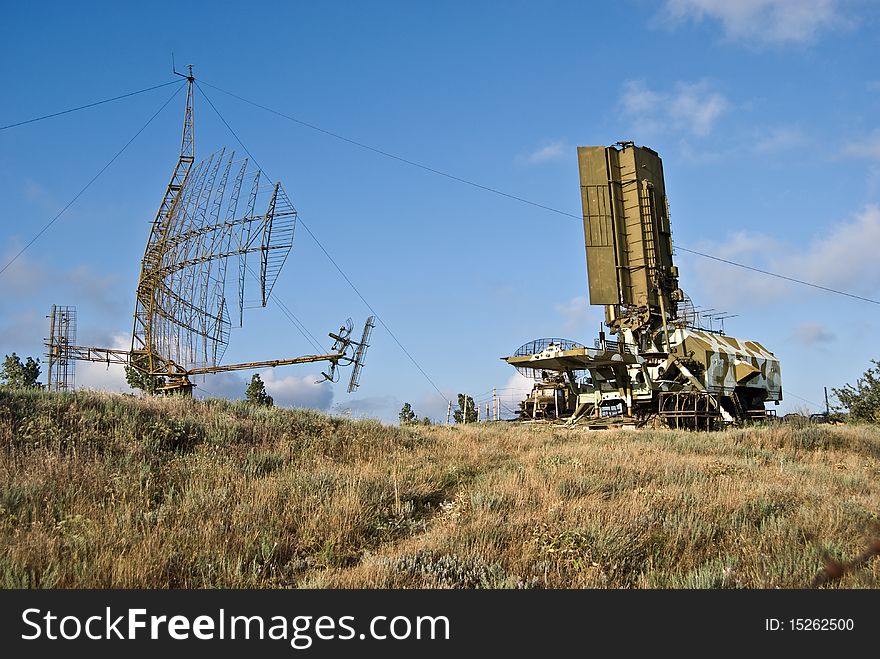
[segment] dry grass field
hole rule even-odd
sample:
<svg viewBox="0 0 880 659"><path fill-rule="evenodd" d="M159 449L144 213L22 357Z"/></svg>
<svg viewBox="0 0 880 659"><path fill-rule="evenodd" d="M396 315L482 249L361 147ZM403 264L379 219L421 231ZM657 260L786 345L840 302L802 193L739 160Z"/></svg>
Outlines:
<svg viewBox="0 0 880 659"><path fill-rule="evenodd" d="M806 588L829 558L848 562L876 543L880 501L880 426L775 425L711 433L642 430L600 432L499 422L461 427L389 427L374 421L334 418L313 411L259 408L233 402L128 397L93 393L0 393L0 587L241 588ZM870 557L825 587L874 589L880 582L880 558Z"/></svg>

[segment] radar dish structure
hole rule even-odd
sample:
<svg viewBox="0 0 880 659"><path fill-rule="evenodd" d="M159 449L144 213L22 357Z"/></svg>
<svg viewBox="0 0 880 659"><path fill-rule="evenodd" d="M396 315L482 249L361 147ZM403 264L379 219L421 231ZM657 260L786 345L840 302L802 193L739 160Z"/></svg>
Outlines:
<svg viewBox="0 0 880 659"><path fill-rule="evenodd" d="M56 388L73 387L72 360L123 364L152 379L161 392L190 394L193 386L189 376L324 361L332 364L327 379L336 382L338 365L356 365L348 391L356 388L374 317L369 317L361 343L351 341L351 320L337 334L329 333L335 342L329 353L235 364L220 364L229 342L232 323L226 289L228 280L236 280L234 309L237 327L243 324L244 308L266 306L293 244L298 213L280 182L268 183L261 169L251 166L252 157L239 159L222 149L195 165L193 95L195 81L190 65L188 76L174 71L188 81L180 154L151 228L141 265L135 300L134 323L130 350L75 346L73 331L58 320L68 307L53 307L52 324L46 344ZM248 301L249 276L257 282L257 289Z"/></svg>
<svg viewBox="0 0 880 659"><path fill-rule="evenodd" d="M526 343L519 347L513 356L525 356L539 354L553 347L563 351L584 347L583 345L574 341L568 339L554 338L539 338ZM543 369L538 369L517 365L515 368L520 374L529 379L540 381L543 379Z"/></svg>
<svg viewBox="0 0 880 659"><path fill-rule="evenodd" d="M292 247L297 213L280 183L261 187L263 176L259 169L249 169L248 158L236 162L234 152L228 156L222 150L193 167L184 180L165 218L161 215L154 224L142 264L136 304L136 319L133 345L134 365L155 375L173 377L176 370L186 370L219 365L228 344L231 326L226 291L227 279L235 277L237 282L236 324L241 327L246 303L246 283L250 272L258 283L258 304L264 307ZM248 263L249 256L260 261L258 274ZM235 273L228 273L228 261L238 259ZM246 202L240 203L239 196L245 184L248 189Z"/></svg>

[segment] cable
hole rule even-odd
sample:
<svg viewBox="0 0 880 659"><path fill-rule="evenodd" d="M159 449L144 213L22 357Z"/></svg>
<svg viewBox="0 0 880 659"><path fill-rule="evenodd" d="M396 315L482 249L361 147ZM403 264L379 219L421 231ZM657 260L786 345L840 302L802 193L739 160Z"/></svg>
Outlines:
<svg viewBox="0 0 880 659"><path fill-rule="evenodd" d="M302 225L325 255L348 284L375 317L376 319L388 333L398 346L443 399L449 401L438 387L414 358L406 349L397 337L380 316L363 296L357 288L339 266L303 221Z"/></svg>
<svg viewBox="0 0 880 659"><path fill-rule="evenodd" d="M334 138L398 161L464 184L552 212L564 215L570 215L569 213L490 187L477 183L391 153L332 132L242 97L206 82L201 81L206 85L249 104Z"/></svg>
<svg viewBox="0 0 880 659"><path fill-rule="evenodd" d="M206 389L203 384L199 384L201 385L194 385L200 390L212 397L217 398L218 396L212 392Z"/></svg>
<svg viewBox="0 0 880 659"><path fill-rule="evenodd" d="M864 297L801 280L732 261L686 248L676 245L674 249L698 255L710 259L770 276L811 287L833 293L856 299L874 304L880 305L880 301Z"/></svg>
<svg viewBox="0 0 880 659"><path fill-rule="evenodd" d="M409 165L482 190L486 191L557 214L581 220L581 216L526 199L503 191L468 180L429 166L394 154L338 134L243 97L206 82L202 81L206 85L246 103L316 131L361 148ZM676 249L703 257L777 278L867 302L880 305L880 301L864 297L757 268L740 263L724 259L686 248L675 244Z"/></svg>
<svg viewBox="0 0 880 659"><path fill-rule="evenodd" d="M305 325L293 313L277 296L270 292L269 298L274 301L281 311L301 334L312 346L316 350L316 354L321 354L323 350L318 341ZM259 282L259 277L249 265L245 265L249 273Z"/></svg>
<svg viewBox="0 0 880 659"><path fill-rule="evenodd" d="M822 406L815 402L804 398L796 394L795 394L789 390L790 391L786 391L787 394L799 399L800 400L810 404L818 408L821 408Z"/></svg>
<svg viewBox="0 0 880 659"><path fill-rule="evenodd" d="M4 130L47 119L78 111L136 95L171 85L183 81L177 80L173 80L162 84L135 91L111 98L99 101L57 112L2 126L0 126L0 130Z"/></svg>
<svg viewBox="0 0 880 659"><path fill-rule="evenodd" d="M294 325L312 346L316 350L316 354L322 353L323 349L314 336L306 327L289 309L280 299L270 294L270 298L277 304L282 313L288 317Z"/></svg>
<svg viewBox="0 0 880 659"><path fill-rule="evenodd" d="M322 352L322 348L317 340L304 324L288 309L284 303L270 293L270 299L273 299L282 311L318 353ZM196 81L196 86L202 94L218 117L245 151L249 157L260 170L265 171L238 135L222 115L198 83ZM259 281L258 277L248 265L247 268L255 278ZM304 227L305 225L298 212L297 219Z"/></svg>
<svg viewBox="0 0 880 659"><path fill-rule="evenodd" d="M364 297L304 221L302 216L298 213L298 221L307 232L350 287L370 311L376 319L388 333L398 346L423 376L440 395L445 400L449 401L443 393L421 366L403 345L387 324ZM210 99L197 83L199 89L212 108L242 147L259 168L259 164ZM215 86L204 83L209 86Z"/></svg>
<svg viewBox="0 0 880 659"><path fill-rule="evenodd" d="M197 81L196 86L202 94L218 117L245 151L253 162L257 165L257 167L263 171L266 171L259 164L256 159L234 130L222 115L208 96L201 87Z"/></svg>
<svg viewBox="0 0 880 659"><path fill-rule="evenodd" d="M66 210L76 202L79 198L119 157L128 147L152 122L177 95L181 91L182 87L178 87L175 91L133 136L100 170L58 213L8 262L0 270L0 276L29 248L66 212Z"/></svg>

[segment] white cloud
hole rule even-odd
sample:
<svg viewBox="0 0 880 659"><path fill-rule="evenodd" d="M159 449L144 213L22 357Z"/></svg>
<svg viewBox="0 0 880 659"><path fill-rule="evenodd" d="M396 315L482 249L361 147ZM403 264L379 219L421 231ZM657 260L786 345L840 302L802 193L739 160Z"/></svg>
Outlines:
<svg viewBox="0 0 880 659"><path fill-rule="evenodd" d="M693 165L703 165L720 162L724 160L726 156L724 151L710 150L702 145L698 146L694 146L688 140L681 140L679 143L679 157L681 161Z"/></svg>
<svg viewBox="0 0 880 659"><path fill-rule="evenodd" d="M569 150L565 143L559 140L545 140L543 143L528 153L518 155L515 159L517 163L533 165L564 159L569 155Z"/></svg>
<svg viewBox="0 0 880 659"><path fill-rule="evenodd" d="M125 378L124 367L120 364L106 364L94 362L75 362L75 384L77 389L94 389L104 391L129 393L133 391L128 385ZM127 350L131 348L131 338L127 335L119 333L112 335L111 348Z"/></svg>
<svg viewBox="0 0 880 659"><path fill-rule="evenodd" d="M694 260L684 265L694 274L680 278L682 287L694 296L694 303L703 307L710 306L717 310L731 311L746 306L761 306L775 303L791 292L789 283L759 273L741 269L697 256L687 257ZM738 257L723 256L726 251L723 244L715 244L700 247L699 251L731 260L748 264L760 263L766 269L771 269L763 261L764 255L759 251Z"/></svg>
<svg viewBox="0 0 880 659"><path fill-rule="evenodd" d="M555 305L555 310L564 318L562 326L563 330L567 332L574 332L584 328L588 320L592 319L593 314L589 304L587 298L583 296L577 296L572 298L567 302Z"/></svg>
<svg viewBox="0 0 880 659"><path fill-rule="evenodd" d="M93 362L77 362L76 369L75 385L77 389L93 389L102 391L130 393L134 391L126 382L124 367L119 364L104 364Z"/></svg>
<svg viewBox="0 0 880 659"><path fill-rule="evenodd" d="M52 287L56 292L60 290L64 296L82 303L88 301L104 310L116 313L124 311L130 294L122 289L122 277L115 273L103 274L96 272L90 265L79 265L67 270L63 270L47 265L44 261L32 259L27 251L19 255L21 248L14 239L0 259L0 267L10 264L0 277L0 300L8 300L29 298Z"/></svg>
<svg viewBox="0 0 880 659"><path fill-rule="evenodd" d="M41 289L48 283L49 275L48 269L41 263L30 259L26 253L18 254L21 250L21 246L15 241L11 241L9 248L0 257L0 267L8 266L0 277L0 299L9 299L25 297L29 297Z"/></svg>
<svg viewBox="0 0 880 659"><path fill-rule="evenodd" d="M726 97L719 92L713 90L708 82L677 82L672 91L657 91L648 89L643 80L628 80L624 84L620 100L624 113L632 119L635 130L642 134L658 133L662 130L668 131L670 127L679 132L691 134L698 137L703 137L709 134L720 117L726 112L730 105Z"/></svg>
<svg viewBox="0 0 880 659"><path fill-rule="evenodd" d="M282 372L275 369L269 369L260 372L260 376L264 383L267 393L274 398L275 405L289 407L305 407L326 410L331 407L334 394L331 385L326 382L318 382L322 377L318 374L307 374L302 376L292 375L278 375Z"/></svg>
<svg viewBox="0 0 880 659"><path fill-rule="evenodd" d="M399 413L403 405L401 400L393 396L375 396L371 397L354 398L336 403L333 407L334 411L345 416L350 416L354 418L373 418L388 423L393 423L399 421ZM419 414L419 410L414 408L415 413ZM419 416L425 416L424 412Z"/></svg>
<svg viewBox="0 0 880 659"><path fill-rule="evenodd" d="M513 418L519 407L519 402L529 396L532 390L534 384L534 380L524 377L516 370L510 376L503 386L496 392L501 402L502 418Z"/></svg>
<svg viewBox="0 0 880 659"><path fill-rule="evenodd" d="M807 245L799 247L763 235L741 232L730 235L725 241L701 246L699 251L822 286L865 296L876 296L880 286L880 270L876 266L876 245L880 243L880 206L871 204L848 220L830 226L824 234L815 236ZM807 293L807 289L790 282L694 256L686 266L693 269L701 294L717 308L729 309L744 305L771 304L791 296L795 290L801 295ZM681 282L687 290L687 278Z"/></svg>
<svg viewBox="0 0 880 659"><path fill-rule="evenodd" d="M726 110L729 104L724 96L716 92L711 91L706 83L678 83L675 93L668 99L669 103L668 113L671 119L682 128L687 127L696 135L704 136L711 132L714 123Z"/></svg>
<svg viewBox="0 0 880 659"><path fill-rule="evenodd" d="M322 377L318 374L279 376L276 368L259 372L264 383L267 393L273 397L275 406L292 407L304 407L326 410L330 408L333 400L333 388L327 383L315 384ZM88 362L76 362L76 387L118 392L129 392L133 391L126 383L123 366ZM244 398L245 391L250 378L234 373L219 373L200 378L194 378L195 389L194 393L199 397L217 397L235 400ZM112 347L119 349L128 349L130 345L130 337L121 333L113 336Z"/></svg>
<svg viewBox="0 0 880 659"><path fill-rule="evenodd" d="M303 375L292 374L284 375L285 367L259 371L259 375L264 384L267 393L273 397L274 405L281 407L302 407L327 410L331 407L333 400L333 388L326 382L317 382L322 379L319 373L311 373ZM253 374L243 375L239 373L222 372L202 377L192 378L196 387L193 394L201 398L224 398L230 400L240 400L244 398L246 389Z"/></svg>
<svg viewBox="0 0 880 659"><path fill-rule="evenodd" d="M796 148L804 145L808 143L807 137L798 127L790 126L779 126L767 130L763 135L759 136L753 147L756 152L764 154L771 154L790 149Z"/></svg>
<svg viewBox="0 0 880 659"><path fill-rule="evenodd" d="M625 111L630 114L646 114L654 112L659 105L664 101L664 96L656 92L649 90L645 85L644 81L638 80L629 80L624 83L624 93L621 100Z"/></svg>
<svg viewBox="0 0 880 659"><path fill-rule="evenodd" d="M864 293L875 293L880 287L880 270L877 266L877 246L880 242L880 205L869 205L851 220L833 225L825 235L817 236L804 254L788 253L781 263L791 271L800 273L805 277L809 277L816 283L831 287L840 287Z"/></svg>
<svg viewBox="0 0 880 659"><path fill-rule="evenodd" d="M121 313L125 308L128 302L129 294L122 289L122 279L117 273L103 274L96 273L89 265L81 265L63 273L59 273L66 285L70 290L71 298L77 300L87 300L102 309L114 313Z"/></svg>
<svg viewBox="0 0 880 659"><path fill-rule="evenodd" d="M34 206L42 212L49 214L54 214L59 210L59 206L47 188L41 184L28 178L23 181L22 195L27 202Z"/></svg>
<svg viewBox="0 0 880 659"><path fill-rule="evenodd" d="M850 157L880 160L880 130L877 130L862 140L850 142L844 146L841 155Z"/></svg>
<svg viewBox="0 0 880 659"><path fill-rule="evenodd" d="M237 373L227 372L219 373L191 378L195 386L194 395L200 398L222 398L230 400L243 399L249 379Z"/></svg>
<svg viewBox="0 0 880 659"><path fill-rule="evenodd" d="M791 336L808 347L818 344L827 343L834 340L837 337L825 326L815 322L804 322L794 328Z"/></svg>
<svg viewBox="0 0 880 659"><path fill-rule="evenodd" d="M448 393L447 396L442 396L438 393L434 393L423 396L417 400L412 402L414 412L420 417L429 417L434 421L442 424L446 422L448 406L448 401L456 398L456 394Z"/></svg>
<svg viewBox="0 0 880 659"><path fill-rule="evenodd" d="M41 345L42 339L48 328L48 322L45 315L32 310L25 311L18 313L9 313L3 310L0 314L0 354L16 351L21 354L24 348L36 345Z"/></svg>
<svg viewBox="0 0 880 659"><path fill-rule="evenodd" d="M720 22L726 39L761 45L805 44L814 41L820 32L847 27L852 23L840 13L840 3L836 0L667 0L660 15L668 24L675 25L691 21L699 23L706 19Z"/></svg>

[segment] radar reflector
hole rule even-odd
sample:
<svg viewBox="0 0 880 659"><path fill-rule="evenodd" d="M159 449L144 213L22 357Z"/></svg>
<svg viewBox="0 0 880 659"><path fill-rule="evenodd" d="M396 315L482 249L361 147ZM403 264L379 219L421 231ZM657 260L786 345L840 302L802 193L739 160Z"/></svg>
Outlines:
<svg viewBox="0 0 880 659"><path fill-rule="evenodd" d="M74 384L73 360L121 364L147 377L151 388L167 394L191 395L194 386L189 376L327 361L331 366L327 379L336 380L338 365L357 364L359 372L372 321L359 345L350 339L351 323L332 336L336 342L330 353L221 365L229 340L234 314L241 326L245 308L250 308L245 296L248 273L260 283L254 306L266 307L292 247L298 214L280 182L267 184L261 169L249 166L253 158L236 160L235 155L222 149L196 165L194 148L193 99L196 81L188 65L187 90L183 132L179 156L161 204L150 228L135 296L134 324L130 349L75 346L75 310L54 306L47 344L50 389L72 389ZM227 296L226 285L237 276L237 301ZM354 376L349 391L358 385Z"/></svg>
<svg viewBox="0 0 880 659"><path fill-rule="evenodd" d="M584 347L583 345L572 340L559 338L540 338L529 342L523 345L515 352L515 356L525 356L537 354L547 351L566 351ZM536 369L525 366L517 365L516 368L524 377L538 381L543 380L543 374L542 369Z"/></svg>

